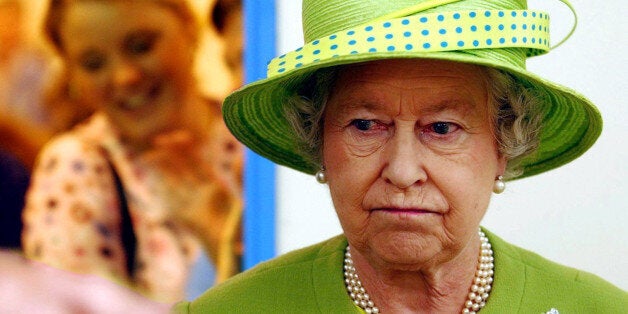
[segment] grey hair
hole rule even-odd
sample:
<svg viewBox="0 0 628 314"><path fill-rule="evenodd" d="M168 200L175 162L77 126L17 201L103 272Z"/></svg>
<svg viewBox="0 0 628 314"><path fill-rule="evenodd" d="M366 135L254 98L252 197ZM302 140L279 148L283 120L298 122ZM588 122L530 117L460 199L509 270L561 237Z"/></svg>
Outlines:
<svg viewBox="0 0 628 314"><path fill-rule="evenodd" d="M489 88L489 113L492 118L492 123L499 154L507 159L506 171L504 175L505 180L515 178L524 172L520 166L521 161L536 151L540 138L539 134L542 115L540 108L540 97L531 89L518 82L516 78L506 72L488 67L484 67ZM288 97L284 103L285 116L291 125L299 145L299 152L312 166L320 168L322 165L322 133L324 122L323 116L328 99L337 78L340 67L320 69L305 80L305 87Z"/></svg>

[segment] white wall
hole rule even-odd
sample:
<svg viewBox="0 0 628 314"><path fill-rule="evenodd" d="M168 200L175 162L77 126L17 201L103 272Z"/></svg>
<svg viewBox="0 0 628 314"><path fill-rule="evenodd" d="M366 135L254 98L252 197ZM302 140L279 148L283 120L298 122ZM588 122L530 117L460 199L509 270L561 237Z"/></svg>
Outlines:
<svg viewBox="0 0 628 314"><path fill-rule="evenodd" d="M575 33L565 44L546 55L531 59L527 64L530 70L553 81L570 87L585 95L599 107L605 122L604 130L598 142L584 155L572 163L550 172L508 184L506 192L495 197L482 224L510 242L534 251L552 260L597 274L628 291L628 159L628 128L625 121L628 114L626 87L628 70L626 36L628 29L624 14L625 2L621 0L605 0L602 6L599 1L571 0L579 16L579 24ZM319 241L341 232L326 186L317 184L314 178L280 166L278 173L278 248L281 253ZM302 43L299 0L277 0L278 6L279 54L298 48ZM572 21L569 11L557 1L541 0L529 0L530 7L548 10L552 19L553 43L567 32Z"/></svg>

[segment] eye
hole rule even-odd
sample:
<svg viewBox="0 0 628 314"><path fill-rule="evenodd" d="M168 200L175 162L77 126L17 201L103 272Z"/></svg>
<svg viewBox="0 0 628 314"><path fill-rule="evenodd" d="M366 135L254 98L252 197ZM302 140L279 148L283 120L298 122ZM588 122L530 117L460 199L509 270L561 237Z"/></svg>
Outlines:
<svg viewBox="0 0 628 314"><path fill-rule="evenodd" d="M440 134L444 134L442 135L449 133L451 127L449 123L443 122L439 122L432 124L432 125L431 129L436 133Z"/></svg>
<svg viewBox="0 0 628 314"><path fill-rule="evenodd" d="M372 120L356 119L351 122L351 125L361 131L367 131L371 129L376 123L373 121Z"/></svg>
<svg viewBox="0 0 628 314"><path fill-rule="evenodd" d="M440 135L446 135L454 132L458 130L459 126L453 123L447 122L436 122L427 126L427 128L426 132L433 133Z"/></svg>
<svg viewBox="0 0 628 314"><path fill-rule="evenodd" d="M91 52L84 55L80 60L81 67L87 71L92 73L97 71L103 68L106 62L106 58L103 54Z"/></svg>
<svg viewBox="0 0 628 314"><path fill-rule="evenodd" d="M151 52L158 38L158 34L151 32L139 32L141 33L132 34L125 40L124 45L125 51L132 55L142 55Z"/></svg>

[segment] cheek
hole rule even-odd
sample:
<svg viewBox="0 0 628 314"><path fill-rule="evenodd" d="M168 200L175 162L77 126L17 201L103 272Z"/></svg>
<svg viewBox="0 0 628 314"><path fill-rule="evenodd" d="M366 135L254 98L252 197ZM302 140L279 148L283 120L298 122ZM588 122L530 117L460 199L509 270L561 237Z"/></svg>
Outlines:
<svg viewBox="0 0 628 314"><path fill-rule="evenodd" d="M88 73L81 71L76 71L71 73L68 87L68 96L73 99L76 99L83 103L98 103L98 100L102 100L106 94L106 80L104 75L100 75Z"/></svg>
<svg viewBox="0 0 628 314"><path fill-rule="evenodd" d="M365 196L377 177L377 172L375 168L377 164L373 156L361 157L355 156L343 141L341 133L331 132L325 132L324 141L323 155L330 192L334 205L343 224L342 217L350 216L352 221L359 221L358 216L362 213L366 213L362 209Z"/></svg>
<svg viewBox="0 0 628 314"><path fill-rule="evenodd" d="M436 184L447 200L452 211L450 217L457 217L473 215L483 216L490 199L495 174L498 167L497 157L490 153L489 149L484 153L472 153L458 160L449 160L445 159L437 162L438 166L432 168L431 176Z"/></svg>
<svg viewBox="0 0 628 314"><path fill-rule="evenodd" d="M186 42L184 43L165 45L155 54L154 59L156 59L154 65L162 67L162 71L169 73L172 76L180 78L189 76L192 70L194 57L193 53L194 49Z"/></svg>

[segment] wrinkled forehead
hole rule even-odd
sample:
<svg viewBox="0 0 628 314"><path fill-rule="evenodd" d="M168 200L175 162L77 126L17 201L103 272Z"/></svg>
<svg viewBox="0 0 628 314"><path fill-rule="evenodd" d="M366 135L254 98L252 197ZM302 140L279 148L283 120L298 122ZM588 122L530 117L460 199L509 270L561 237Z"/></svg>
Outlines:
<svg viewBox="0 0 628 314"><path fill-rule="evenodd" d="M391 59L362 63L342 67L338 70L335 82L331 89L329 98L346 106L362 106L366 108L401 100L403 98L411 98L409 102L430 104L424 109L431 111L441 111L456 108L463 110L474 109L477 105L486 103L488 88L488 76L484 68L476 65L447 61L412 59Z"/></svg>

